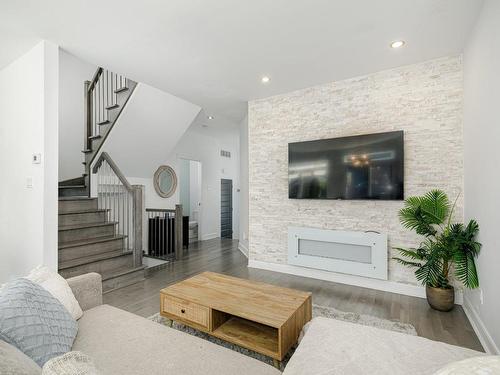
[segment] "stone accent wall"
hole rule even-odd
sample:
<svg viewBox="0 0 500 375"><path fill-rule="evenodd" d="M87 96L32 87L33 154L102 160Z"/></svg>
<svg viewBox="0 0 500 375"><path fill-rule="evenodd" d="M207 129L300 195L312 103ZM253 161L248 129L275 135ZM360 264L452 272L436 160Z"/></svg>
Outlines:
<svg viewBox="0 0 500 375"><path fill-rule="evenodd" d="M463 80L461 57L446 57L409 66L401 67L368 75L322 85L264 99L249 102L249 231L250 259L268 262L287 263L287 229L290 225L342 230L373 230L389 233L389 257L395 254L391 246L416 246L421 239L401 227L398 218L398 211L404 204L400 201L288 200L288 143L302 141L398 130L405 130L405 196L421 194L436 187L445 190L452 200L463 188L463 138L462 134ZM416 284L413 271L389 260L389 280ZM456 219L463 219L463 196L457 202Z"/></svg>

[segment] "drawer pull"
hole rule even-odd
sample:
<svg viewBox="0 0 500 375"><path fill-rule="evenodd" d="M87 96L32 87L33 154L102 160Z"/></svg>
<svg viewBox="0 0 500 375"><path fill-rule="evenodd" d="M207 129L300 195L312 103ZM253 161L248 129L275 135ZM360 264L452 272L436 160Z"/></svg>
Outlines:
<svg viewBox="0 0 500 375"><path fill-rule="evenodd" d="M181 309L181 313L185 314L183 313L185 313L185 309Z"/></svg>

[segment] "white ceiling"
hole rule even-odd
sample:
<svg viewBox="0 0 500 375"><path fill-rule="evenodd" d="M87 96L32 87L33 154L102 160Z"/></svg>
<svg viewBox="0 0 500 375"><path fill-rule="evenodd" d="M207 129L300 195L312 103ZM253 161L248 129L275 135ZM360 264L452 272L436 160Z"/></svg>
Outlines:
<svg viewBox="0 0 500 375"><path fill-rule="evenodd" d="M206 113L216 115L213 125L239 122L246 114L246 101L323 83L452 54L459 54L482 6L481 0L206 0L1 0L0 5L0 68L14 59L27 48L41 38L53 41L69 52L92 63L106 67L200 105ZM389 49L389 43L397 39L405 39L408 45L398 50ZM261 84L260 77L268 74L272 81L266 85Z"/></svg>

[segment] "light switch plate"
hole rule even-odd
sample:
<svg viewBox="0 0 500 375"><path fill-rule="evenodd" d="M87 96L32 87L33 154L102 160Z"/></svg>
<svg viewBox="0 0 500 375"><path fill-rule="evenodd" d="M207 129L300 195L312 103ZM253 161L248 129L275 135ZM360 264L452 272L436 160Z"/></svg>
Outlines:
<svg viewBox="0 0 500 375"><path fill-rule="evenodd" d="M41 162L41 154L39 153L37 153L32 155L32 163L35 164L40 164Z"/></svg>

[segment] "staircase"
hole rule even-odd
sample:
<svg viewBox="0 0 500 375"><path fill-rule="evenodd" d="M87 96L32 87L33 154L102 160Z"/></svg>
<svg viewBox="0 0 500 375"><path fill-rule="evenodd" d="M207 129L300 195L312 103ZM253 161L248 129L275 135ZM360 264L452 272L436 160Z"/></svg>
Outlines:
<svg viewBox="0 0 500 375"><path fill-rule="evenodd" d="M142 200L141 191L130 185L106 152L95 162L94 172L90 169L102 146L134 90L137 84L121 75L99 68L91 81L85 82L85 127L83 176L59 182L59 230L58 234L59 272L63 277L67 278L90 272L96 272L102 275L104 293L144 280L144 267L142 263ZM92 173L98 173L97 190L97 197L90 197L90 184ZM99 169L105 169L104 175Z"/></svg>

